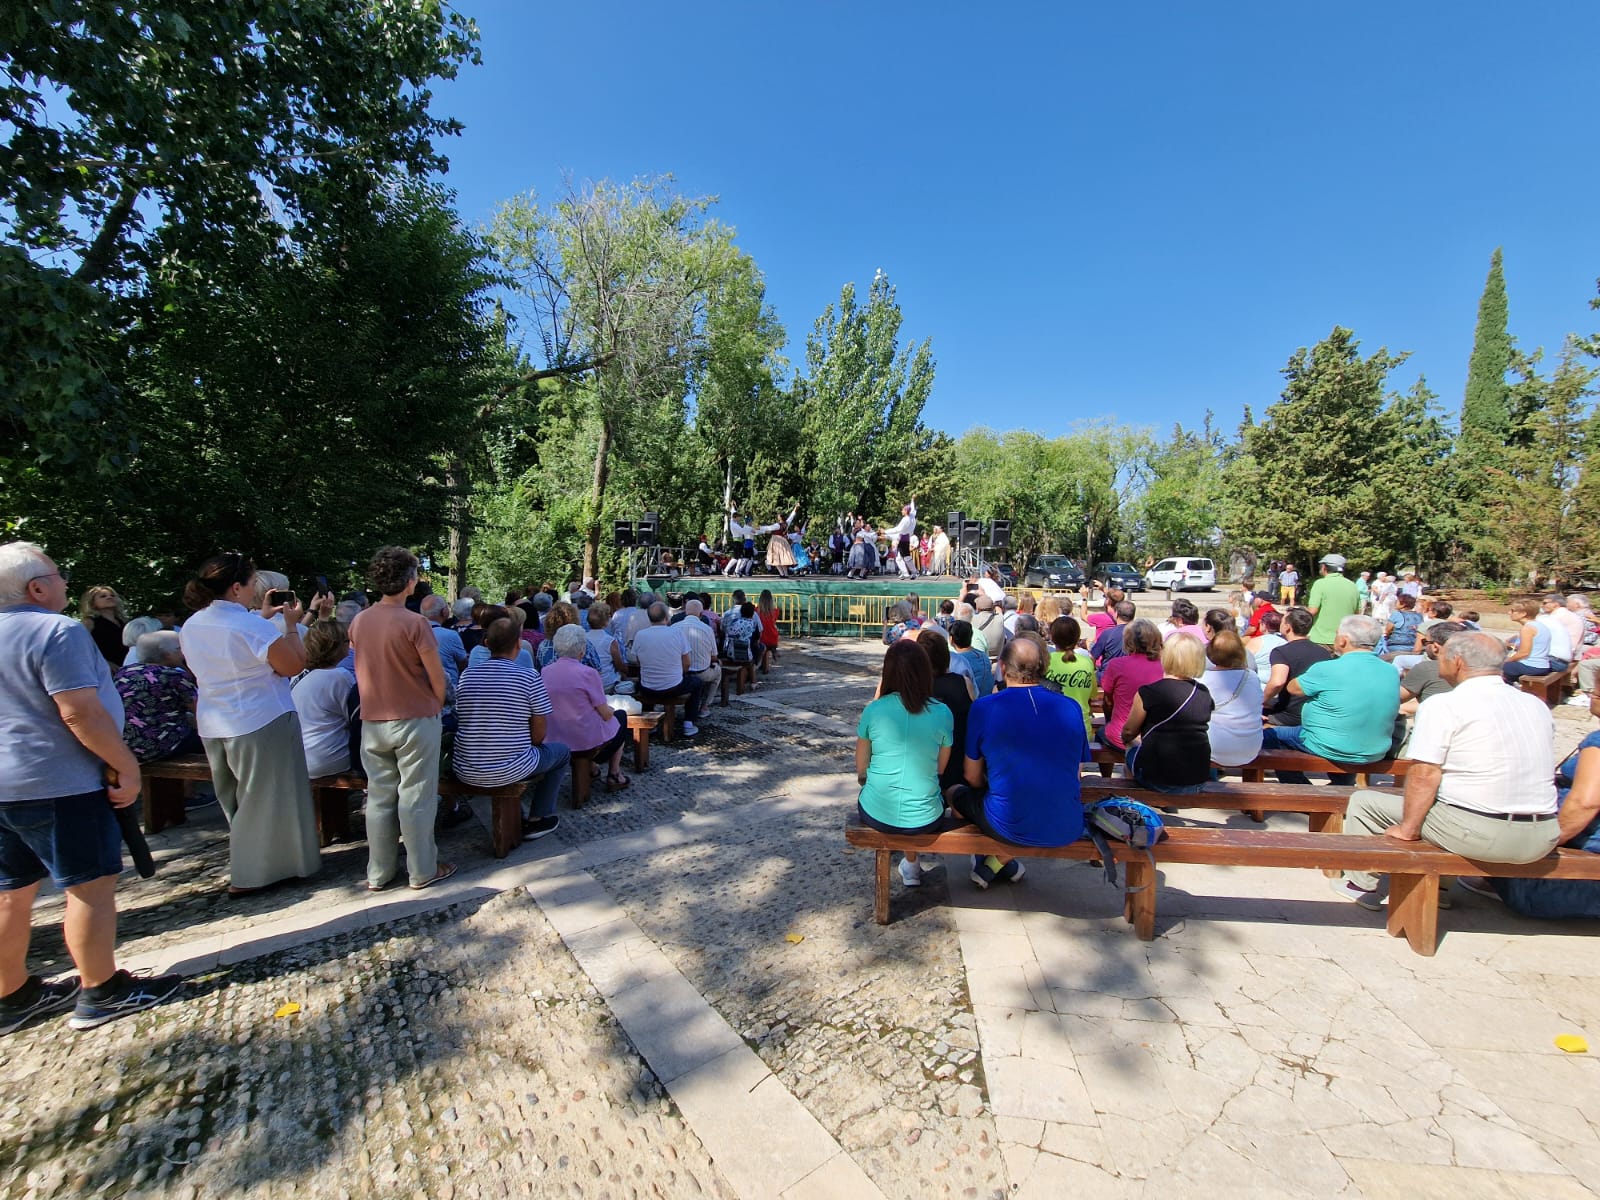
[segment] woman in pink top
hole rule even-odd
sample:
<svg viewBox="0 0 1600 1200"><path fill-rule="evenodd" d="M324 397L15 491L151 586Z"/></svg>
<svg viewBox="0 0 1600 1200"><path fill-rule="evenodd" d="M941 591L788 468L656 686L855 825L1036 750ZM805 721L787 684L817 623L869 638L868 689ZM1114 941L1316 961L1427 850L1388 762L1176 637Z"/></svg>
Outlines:
<svg viewBox="0 0 1600 1200"><path fill-rule="evenodd" d="M595 761L607 763L606 786L612 792L627 786L629 780L621 774L621 755L628 733L624 712L614 710L607 704L599 673L581 661L588 642L579 625L564 625L557 629L552 640L557 657L540 672L553 709L547 720L547 738L568 745L574 755L593 753Z"/></svg>
<svg viewBox="0 0 1600 1200"><path fill-rule="evenodd" d="M1173 601L1169 618L1160 629L1165 639L1169 639L1181 633L1189 634L1199 639L1203 644L1209 640L1210 632L1200 621L1200 615L1195 605L1187 599L1180 597Z"/></svg>
<svg viewBox="0 0 1600 1200"><path fill-rule="evenodd" d="M1163 640L1159 628L1148 619L1140 618L1128 624L1123 633L1124 654L1108 662L1100 679L1100 685L1106 701L1108 716L1102 742L1124 750L1123 729L1140 688L1163 678L1161 659Z"/></svg>

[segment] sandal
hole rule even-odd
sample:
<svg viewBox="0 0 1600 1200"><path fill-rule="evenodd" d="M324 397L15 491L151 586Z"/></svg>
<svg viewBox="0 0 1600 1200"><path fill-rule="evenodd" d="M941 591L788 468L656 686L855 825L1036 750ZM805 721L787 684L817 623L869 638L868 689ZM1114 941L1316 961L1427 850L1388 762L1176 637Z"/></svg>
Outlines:
<svg viewBox="0 0 1600 1200"><path fill-rule="evenodd" d="M457 866L451 862L446 864L440 864L435 874L427 880L420 883L409 883L410 890L422 890L451 876L456 873Z"/></svg>
<svg viewBox="0 0 1600 1200"><path fill-rule="evenodd" d="M605 785L608 792L614 792L619 791L627 787L631 781L628 777L621 775L607 775L605 779Z"/></svg>

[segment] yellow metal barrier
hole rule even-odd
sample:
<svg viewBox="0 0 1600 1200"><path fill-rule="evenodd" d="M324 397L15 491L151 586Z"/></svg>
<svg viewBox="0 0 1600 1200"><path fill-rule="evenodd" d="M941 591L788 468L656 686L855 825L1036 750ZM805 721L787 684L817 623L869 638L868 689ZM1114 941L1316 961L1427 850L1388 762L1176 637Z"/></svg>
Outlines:
<svg viewBox="0 0 1600 1200"><path fill-rule="evenodd" d="M888 608L900 601L901 597L892 595L870 595L843 593L823 593L809 596L808 617L810 627L819 632L841 627L855 627L858 637L864 636L869 629L880 633L885 623Z"/></svg>
<svg viewBox="0 0 1600 1200"><path fill-rule="evenodd" d="M804 630L805 607L805 598L797 593L773 592L772 597L778 613L777 619L780 631L791 636L800 636Z"/></svg>

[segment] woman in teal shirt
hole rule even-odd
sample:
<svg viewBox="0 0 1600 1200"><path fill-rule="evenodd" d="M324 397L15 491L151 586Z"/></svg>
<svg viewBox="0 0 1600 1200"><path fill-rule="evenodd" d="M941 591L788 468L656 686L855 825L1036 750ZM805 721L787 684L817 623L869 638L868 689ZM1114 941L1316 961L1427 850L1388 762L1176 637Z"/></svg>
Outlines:
<svg viewBox="0 0 1600 1200"><path fill-rule="evenodd" d="M922 832L936 827L945 812L938 779L952 751L953 715L947 706L932 698L932 668L926 652L913 639L904 639L887 648L878 697L866 707L857 726L856 771L862 790L857 803L865 824L889 832ZM899 867L905 886L919 886L922 872L915 853L907 852Z"/></svg>

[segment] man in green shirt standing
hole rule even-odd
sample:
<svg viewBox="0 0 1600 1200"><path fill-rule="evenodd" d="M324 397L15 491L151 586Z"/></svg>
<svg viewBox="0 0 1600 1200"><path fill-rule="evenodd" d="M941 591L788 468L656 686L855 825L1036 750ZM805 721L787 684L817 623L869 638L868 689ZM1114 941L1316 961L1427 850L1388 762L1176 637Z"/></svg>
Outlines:
<svg viewBox="0 0 1600 1200"><path fill-rule="evenodd" d="M1316 619L1308 635L1309 640L1331 648L1337 636L1339 624L1345 617L1362 613L1362 604L1357 585L1343 574L1346 564L1344 556L1331 552L1320 560L1320 577L1312 586L1306 606Z"/></svg>

